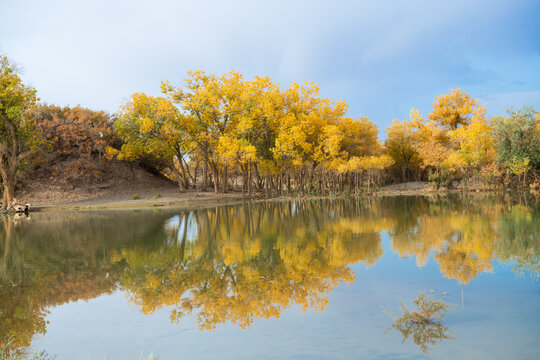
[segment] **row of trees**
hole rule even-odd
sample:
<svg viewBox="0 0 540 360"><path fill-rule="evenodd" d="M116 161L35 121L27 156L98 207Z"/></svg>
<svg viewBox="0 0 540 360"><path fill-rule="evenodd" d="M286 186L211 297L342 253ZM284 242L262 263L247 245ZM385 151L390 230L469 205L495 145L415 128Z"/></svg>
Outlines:
<svg viewBox="0 0 540 360"><path fill-rule="evenodd" d="M109 148L109 154L123 160L133 160L148 157L161 160L163 168L169 168L182 191L196 184L200 172L203 191L211 184L216 192L226 192L230 182L241 177L242 192L250 194L253 190L277 193L288 191L305 192L342 189L346 186L356 190L364 179L370 184L376 173L393 163L385 153L377 137L378 130L375 124L363 117L356 119L345 116L347 105L341 101L335 101L319 97L319 89L315 84L293 85L285 91L267 77L245 81L239 73L231 72L220 77L198 72L190 72L184 88L176 88L166 82L161 85L165 97L154 97L141 93L134 94L129 102L121 108L114 126L124 143L120 149Z"/></svg>
<svg viewBox="0 0 540 360"><path fill-rule="evenodd" d="M162 83L163 97L154 97L137 92L121 109L114 127L124 142L120 149L109 149L110 154L120 159L132 160L148 157L161 160L164 167L170 168L182 191L195 185L201 172L203 191L211 181L215 190L227 191L227 184L241 176L242 191L251 193L253 189L280 194L285 190L299 193L353 191L384 181L432 180L438 185L451 186L453 180L472 179L492 185L512 182L517 177L526 185L529 172L535 177L540 166L540 115L533 109L510 110L507 117L486 118L486 109L458 88L436 98L431 112L425 118L416 110L412 109L409 121L396 121L387 129L384 143L379 140L377 126L364 116L357 119L346 117L347 106L344 102L321 98L316 84L293 85L283 90L267 77L245 81L239 73L231 72L220 77L198 71L189 73L183 88L177 88L166 82Z"/></svg>
<svg viewBox="0 0 540 360"><path fill-rule="evenodd" d="M433 104L433 110L425 120L416 109L411 110L410 120L396 121L387 129L387 137L384 148L394 161L392 168L394 180L399 178L403 181L420 179L426 176L439 185L444 183L449 186L454 179L477 180L485 184L503 183L507 186L512 176L523 179L523 185L527 184L527 175L531 172L535 178L540 168L540 113L528 107L519 110L509 109L506 117L495 117L489 120L485 114L485 108L478 105L478 102L457 88L448 94L437 97Z"/></svg>
<svg viewBox="0 0 540 360"><path fill-rule="evenodd" d="M176 87L167 82L162 83L162 96L156 97L137 92L120 108L117 117L83 108L63 108L39 105L35 89L23 84L14 65L5 57L0 57L0 171L3 187L3 208L9 206L13 197L17 172L30 166L36 158L44 159L53 175L60 173L66 178L84 176L90 180L100 173L96 168L97 156L106 149L110 159L140 162L176 181L181 191L198 186L205 192L208 188L225 192L235 184L241 185L243 193L263 192L274 195L284 193L319 193L358 192L384 182L430 180L450 187L453 180L475 180L493 186L518 182L522 185L535 178L540 167L540 115L530 108L510 111L507 117L486 118L484 107L458 88L436 98L431 112L425 118L414 108L408 120L394 122L387 130L384 142L379 140L377 126L366 117L346 117L348 104L320 97L318 86L312 83L281 88L267 76L245 81L239 73L233 72L218 76L198 71L189 72L183 87Z"/></svg>

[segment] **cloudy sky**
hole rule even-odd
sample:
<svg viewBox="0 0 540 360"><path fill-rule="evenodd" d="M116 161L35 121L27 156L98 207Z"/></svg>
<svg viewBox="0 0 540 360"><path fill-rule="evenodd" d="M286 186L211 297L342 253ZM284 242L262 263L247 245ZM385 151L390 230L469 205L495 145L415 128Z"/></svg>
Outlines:
<svg viewBox="0 0 540 360"><path fill-rule="evenodd" d="M255 75L268 75L284 88L293 82L312 81L320 85L322 96L345 100L350 106L349 116L368 115L382 130L394 119L406 119L412 106L427 114L435 96L458 86L486 105L490 115L502 114L508 106L533 105L540 111L540 0L368 1L361 0L303 1L178 1L50 0L44 1L0 0L2 15L0 26L0 53L7 55L22 67L24 80L36 87L43 102L61 105L78 105L114 112L134 92L141 91L157 95L161 79L180 85L189 69L199 69L219 74L235 69L249 79Z"/></svg>

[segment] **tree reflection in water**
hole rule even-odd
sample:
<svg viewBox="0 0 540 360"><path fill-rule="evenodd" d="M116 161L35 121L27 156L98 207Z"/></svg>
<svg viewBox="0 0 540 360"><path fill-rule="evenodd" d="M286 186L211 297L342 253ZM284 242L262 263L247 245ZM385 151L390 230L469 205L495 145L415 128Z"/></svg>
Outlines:
<svg viewBox="0 0 540 360"><path fill-rule="evenodd" d="M338 234L331 226L325 226L324 213L320 213L310 203L271 203L258 206L234 207L223 207L198 211L192 214L182 214L177 219L177 226L168 226L171 231L167 251L151 254L136 248L126 249L121 256L127 262L128 270L123 274L122 285L129 293L130 300L139 305L144 313L150 313L165 305L174 305L170 320L177 322L187 315L194 315L201 329L214 329L216 325L229 321L245 329L257 318L279 317L284 309L297 304L305 310L309 308L322 311L328 303L327 294L341 283L351 283L354 279L354 274L347 264L373 258L372 253L382 254L379 235L350 231ZM188 242L188 233L193 240Z"/></svg>
<svg viewBox="0 0 540 360"><path fill-rule="evenodd" d="M412 338L413 342L421 349L423 353L428 353L431 347L444 340L455 339L450 334L450 329L442 324L444 317L448 314L449 310L453 305L447 304L440 300L435 300L428 297L422 292L413 302L419 310L411 311L401 302L401 306L403 313L401 316L397 317L387 309L384 309L394 320L391 327L386 330L385 335L393 329L400 332L403 336L402 343L404 343L408 338Z"/></svg>
<svg viewBox="0 0 540 360"><path fill-rule="evenodd" d="M36 213L29 219L16 220L5 216L0 224L0 344L12 337L16 346L24 347L30 344L34 335L46 333L46 315L51 307L80 299L89 299L118 290L124 290L129 298L145 315L165 306L171 306L171 321L179 322L192 315L202 330L211 329L229 321L244 328L261 318L278 317L289 307L297 305L304 309L322 310L327 306L329 293L341 284L351 284L356 276L349 266L360 262L373 267L384 254L381 232L389 234L391 249L401 257L415 257L418 267L424 267L430 259L437 262L442 276L466 285L483 272L493 272L493 261L514 263L518 269L538 276L540 253L540 220L538 204L510 196L486 195L475 196L441 197L393 197L359 200L348 199L281 201L250 203L240 206L226 206L190 211L96 212ZM435 334L442 329L426 322Z"/></svg>

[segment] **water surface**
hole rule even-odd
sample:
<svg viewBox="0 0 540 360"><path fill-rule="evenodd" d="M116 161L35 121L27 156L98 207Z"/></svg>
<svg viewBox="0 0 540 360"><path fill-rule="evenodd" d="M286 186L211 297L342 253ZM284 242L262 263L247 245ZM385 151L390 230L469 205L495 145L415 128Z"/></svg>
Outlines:
<svg viewBox="0 0 540 360"><path fill-rule="evenodd" d="M34 348L44 349L62 359L135 359L153 352L166 359L540 359L540 287L538 282L540 251L540 206L532 199L518 195L478 195L474 196L394 197L364 200L348 199L256 202L191 211L174 210L104 211L35 213L28 218L3 217L0 245L0 342L23 351ZM445 336L418 327L416 339L391 328L393 320L384 310L401 315L400 302L414 311L413 301L420 292L454 306L442 322Z"/></svg>

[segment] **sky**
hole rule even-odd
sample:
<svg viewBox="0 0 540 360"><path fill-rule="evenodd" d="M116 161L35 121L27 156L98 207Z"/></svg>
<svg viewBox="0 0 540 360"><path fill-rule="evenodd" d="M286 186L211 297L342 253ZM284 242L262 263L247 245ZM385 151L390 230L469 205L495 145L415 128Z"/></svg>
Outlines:
<svg viewBox="0 0 540 360"><path fill-rule="evenodd" d="M137 91L159 96L160 81L168 80L175 85L182 85L188 71L194 69L220 74L233 70L241 72L246 79L268 75L284 88L293 83L313 82L319 85L322 96L345 101L349 106L348 116L367 116L378 125L381 133L395 119L407 119L412 107L427 115L436 96L458 87L486 105L488 116L502 115L507 107L529 105L540 111L540 0L483 0L333 1L235 1L194 1L154 0L150 1L78 0L0 0L0 54L7 55L22 68L24 81L36 88L42 102L60 105L79 105L113 113Z"/></svg>

